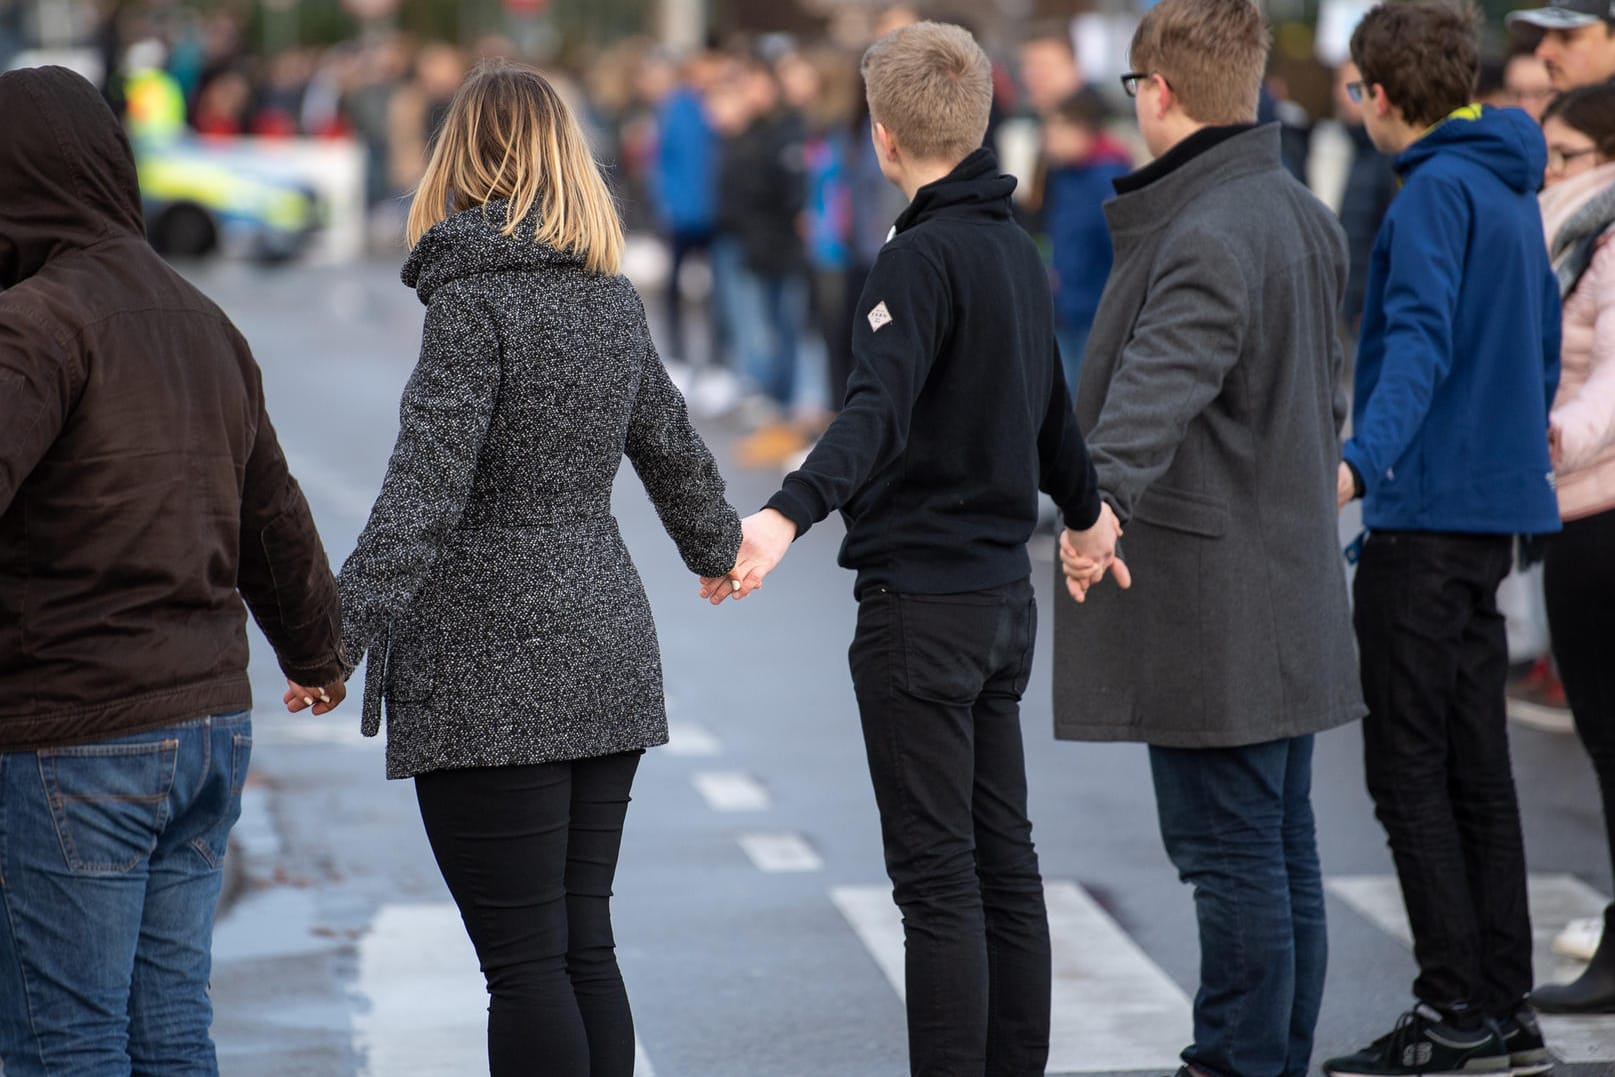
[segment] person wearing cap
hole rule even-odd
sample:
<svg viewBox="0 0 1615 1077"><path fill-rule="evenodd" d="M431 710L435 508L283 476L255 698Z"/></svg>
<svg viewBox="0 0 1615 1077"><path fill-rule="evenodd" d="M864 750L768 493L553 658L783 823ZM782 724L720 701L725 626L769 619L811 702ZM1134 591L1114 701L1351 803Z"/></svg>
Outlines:
<svg viewBox="0 0 1615 1077"><path fill-rule="evenodd" d="M1505 22L1514 33L1523 36L1540 33L1534 52L1547 66L1554 89L1560 92L1615 79L1615 0L1551 0L1540 8L1514 11L1506 16Z"/></svg>

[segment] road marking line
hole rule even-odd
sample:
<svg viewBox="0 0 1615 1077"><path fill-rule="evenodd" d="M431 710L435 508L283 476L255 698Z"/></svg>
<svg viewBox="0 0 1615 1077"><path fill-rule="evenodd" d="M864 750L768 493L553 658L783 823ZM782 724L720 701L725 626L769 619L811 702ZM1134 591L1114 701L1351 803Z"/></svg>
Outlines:
<svg viewBox="0 0 1615 1077"><path fill-rule="evenodd" d="M758 869L766 873L793 873L821 871L824 867L823 860L807 841L799 834L788 832L753 832L739 835L738 842Z"/></svg>
<svg viewBox="0 0 1615 1077"><path fill-rule="evenodd" d="M383 906L358 946L359 972L353 989L363 1002L354 1019L353 1044L365 1061L360 1077L426 1077L486 1071L487 992L479 964L456 907L449 903ZM636 1077L654 1077L653 1070L636 1038Z"/></svg>
<svg viewBox="0 0 1615 1077"><path fill-rule="evenodd" d="M712 810L722 812L742 812L765 811L770 807L770 799L766 790L754 777L742 772L700 772L692 776L693 784Z"/></svg>
<svg viewBox="0 0 1615 1077"><path fill-rule="evenodd" d="M669 725L670 740L666 748L668 754L680 757L709 757L721 754L722 746L718 738L703 726L693 723L674 722Z"/></svg>
<svg viewBox="0 0 1615 1077"><path fill-rule="evenodd" d="M1533 926L1535 975L1537 984L1565 982L1586 966L1553 953L1552 940L1571 920L1601 915L1609 899L1585 883L1569 874L1532 874L1527 881ZM1411 932L1397 877L1393 875L1328 877L1325 888L1377 927L1411 948ZM1545 1040L1560 1060L1569 1063L1615 1061L1615 1016L1559 1017L1540 1015Z"/></svg>
<svg viewBox="0 0 1615 1077"><path fill-rule="evenodd" d="M1045 886L1053 954L1053 1003L1049 1073L1174 1069L1181 1064L1179 1053L1192 1037L1191 1003L1183 991L1080 886L1068 881L1048 881ZM830 896L900 996L904 994L904 948L901 921L887 886L834 888Z"/></svg>

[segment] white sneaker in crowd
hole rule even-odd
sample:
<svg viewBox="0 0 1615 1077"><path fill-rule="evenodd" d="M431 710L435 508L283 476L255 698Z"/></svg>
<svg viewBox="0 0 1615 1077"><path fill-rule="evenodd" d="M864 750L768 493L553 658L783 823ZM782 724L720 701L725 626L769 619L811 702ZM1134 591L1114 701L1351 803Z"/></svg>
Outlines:
<svg viewBox="0 0 1615 1077"><path fill-rule="evenodd" d="M1572 920L1555 938L1552 945L1553 952L1581 961L1590 961L1597 950L1603 933L1604 921L1602 917Z"/></svg>
<svg viewBox="0 0 1615 1077"><path fill-rule="evenodd" d="M686 395L693 413L699 418L714 418L725 414L734 409L741 397L741 388L739 382L732 373L720 367L707 366L697 369L694 373L690 391Z"/></svg>

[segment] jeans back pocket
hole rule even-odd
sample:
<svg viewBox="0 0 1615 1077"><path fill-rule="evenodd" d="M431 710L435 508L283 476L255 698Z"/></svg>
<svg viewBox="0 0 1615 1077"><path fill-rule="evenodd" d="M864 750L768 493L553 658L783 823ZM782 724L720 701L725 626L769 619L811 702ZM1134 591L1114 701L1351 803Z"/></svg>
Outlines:
<svg viewBox="0 0 1615 1077"><path fill-rule="evenodd" d="M38 765L57 834L68 868L76 874L108 875L129 873L154 851L165 823L175 779L179 742L173 738L134 744L90 744L38 751Z"/></svg>

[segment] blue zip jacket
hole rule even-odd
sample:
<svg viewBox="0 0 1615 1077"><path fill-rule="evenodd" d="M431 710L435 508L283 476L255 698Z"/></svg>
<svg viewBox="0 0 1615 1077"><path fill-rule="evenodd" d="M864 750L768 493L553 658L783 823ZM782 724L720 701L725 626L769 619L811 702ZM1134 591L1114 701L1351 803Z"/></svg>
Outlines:
<svg viewBox="0 0 1615 1077"><path fill-rule="evenodd" d="M1506 534L1548 533L1560 528L1547 444L1548 411L1559 378L1560 310L1557 282L1549 262L1536 195L1545 168L1546 147L1539 127L1517 108L1457 112L1396 157L1395 167L1405 180L1378 233L1370 265L1355 383L1354 435L1344 446L1344 457L1359 474L1365 491L1364 520L1369 529Z"/></svg>
<svg viewBox="0 0 1615 1077"><path fill-rule="evenodd" d="M718 138L707 118L700 95L693 88L681 87L668 96L657 110L659 137L653 187L657 210L665 226L676 232L706 232L714 228Z"/></svg>
<svg viewBox="0 0 1615 1077"><path fill-rule="evenodd" d="M1052 262L1057 280L1055 297L1056 313L1062 327L1087 333L1091 328L1113 260L1109 229L1102 206L1115 193L1111 182L1131 171L1131 164L1107 145L1105 154L1078 165L1050 169L1044 199L1044 222L1052 247Z"/></svg>

